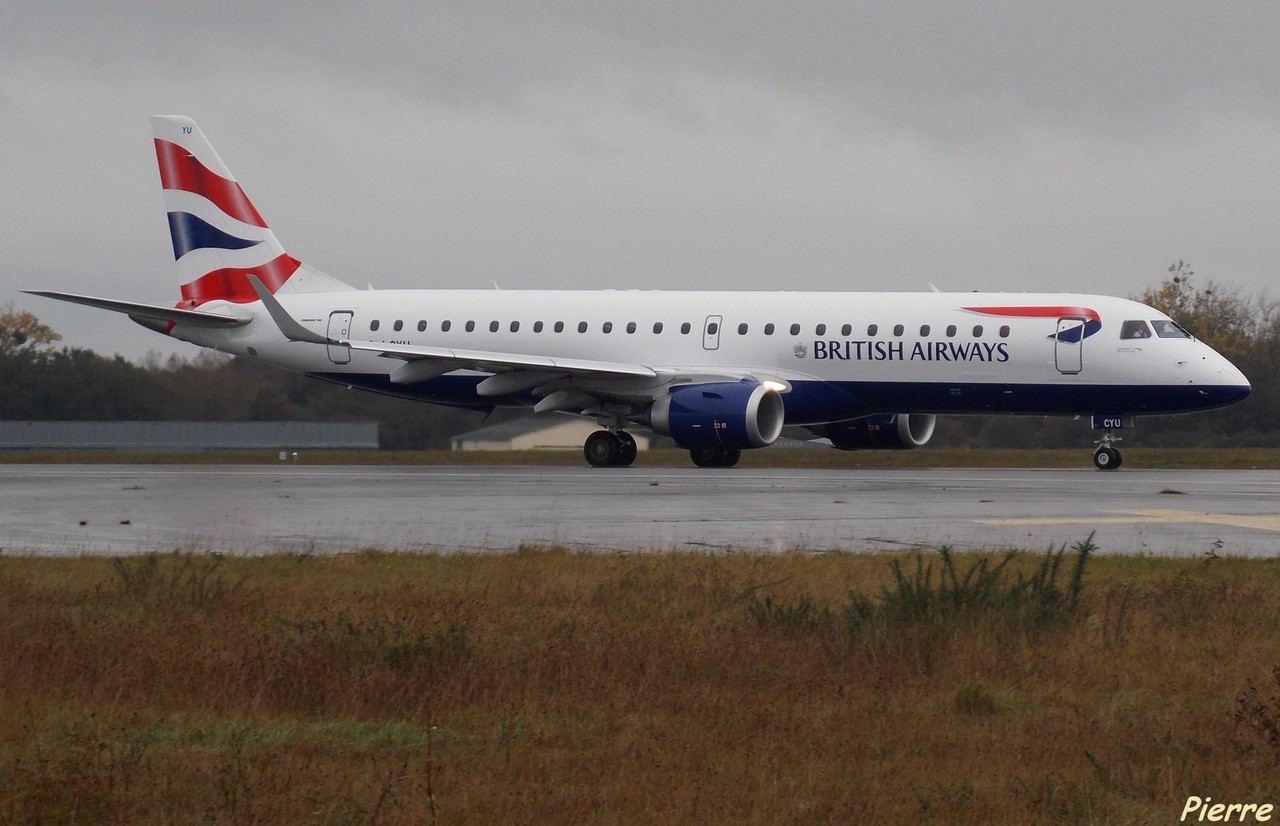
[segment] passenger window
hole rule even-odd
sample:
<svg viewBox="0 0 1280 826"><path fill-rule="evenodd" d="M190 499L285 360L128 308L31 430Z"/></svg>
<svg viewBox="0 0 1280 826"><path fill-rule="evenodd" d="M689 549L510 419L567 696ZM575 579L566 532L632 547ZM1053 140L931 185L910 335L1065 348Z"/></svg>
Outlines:
<svg viewBox="0 0 1280 826"><path fill-rule="evenodd" d="M688 335L691 331L691 324L688 322L686 322L681 325L681 334Z"/></svg>
<svg viewBox="0 0 1280 826"><path fill-rule="evenodd" d="M1151 323L1155 327L1156 333L1160 338L1179 338L1188 339L1192 338L1191 334L1179 325L1172 321L1166 320L1156 320Z"/></svg>
<svg viewBox="0 0 1280 826"><path fill-rule="evenodd" d="M489 328L491 332L497 332L501 324L496 320L490 322L491 323Z"/></svg>
<svg viewBox="0 0 1280 826"><path fill-rule="evenodd" d="M543 331L544 326L543 322L539 320L535 322L533 326L533 330L535 333L539 333Z"/></svg>
<svg viewBox="0 0 1280 826"><path fill-rule="evenodd" d="M867 330L867 336L871 338L875 337L878 333L878 324L869 324Z"/></svg>
<svg viewBox="0 0 1280 826"><path fill-rule="evenodd" d="M775 329L775 325L772 323L766 323L764 327L764 334L767 336L773 336Z"/></svg>
<svg viewBox="0 0 1280 826"><path fill-rule="evenodd" d="M904 325L900 324L896 324L893 329L893 335L897 337L901 337L904 333Z"/></svg>
<svg viewBox="0 0 1280 826"><path fill-rule="evenodd" d="M841 331L841 335L847 338L851 335L852 331L852 324L843 324Z"/></svg>
<svg viewBox="0 0 1280 826"><path fill-rule="evenodd" d="M512 321L510 324L510 331L514 333L519 331L520 325L519 321Z"/></svg>
<svg viewBox="0 0 1280 826"><path fill-rule="evenodd" d="M957 333L957 329L956 325L949 325L946 329L946 335L949 337L954 337Z"/></svg>
<svg viewBox="0 0 1280 826"><path fill-rule="evenodd" d="M746 335L748 331L748 323L740 323L738 330L738 335Z"/></svg>
<svg viewBox="0 0 1280 826"><path fill-rule="evenodd" d="M637 324L634 322L629 322L627 325L626 330L628 334L634 334L637 328Z"/></svg>
<svg viewBox="0 0 1280 826"><path fill-rule="evenodd" d="M926 324L920 327L920 336L925 337L929 336L930 332L930 325Z"/></svg>
<svg viewBox="0 0 1280 826"><path fill-rule="evenodd" d="M980 338L983 333L983 325L975 325L973 329L972 334L974 338Z"/></svg>
<svg viewBox="0 0 1280 826"><path fill-rule="evenodd" d="M553 325L554 332L559 333L563 332L564 328L564 321L558 321Z"/></svg>
<svg viewBox="0 0 1280 826"><path fill-rule="evenodd" d="M653 334L661 334L663 331L663 322L655 322L653 326Z"/></svg>
<svg viewBox="0 0 1280 826"><path fill-rule="evenodd" d="M588 328L588 323L584 321L578 323L578 333L586 333Z"/></svg>
<svg viewBox="0 0 1280 826"><path fill-rule="evenodd" d="M602 326L602 331L607 334L612 332L613 327L612 322L604 322Z"/></svg>
<svg viewBox="0 0 1280 826"><path fill-rule="evenodd" d="M370 322L370 328L369 326L370 331L377 331L380 326L380 320L375 319Z"/></svg>
<svg viewBox="0 0 1280 826"><path fill-rule="evenodd" d="M790 334L793 336L798 336L800 333L800 324L792 324L790 327Z"/></svg>
<svg viewBox="0 0 1280 826"><path fill-rule="evenodd" d="M394 331L398 332L402 330L404 325L403 324L403 320L396 320L393 325Z"/></svg>
<svg viewBox="0 0 1280 826"><path fill-rule="evenodd" d="M1007 325L1002 325L999 330L999 335L1001 338L1005 338L1009 337L1010 333L1010 327Z"/></svg>
<svg viewBox="0 0 1280 826"><path fill-rule="evenodd" d="M444 320L441 324L441 328L442 332L449 332L451 328L451 320Z"/></svg>
<svg viewBox="0 0 1280 826"><path fill-rule="evenodd" d="M719 325L713 321L712 323L708 324L706 330L707 334L713 336L717 334L719 329Z"/></svg>
<svg viewBox="0 0 1280 826"><path fill-rule="evenodd" d="M424 320L420 320L418 323L418 332L425 332L427 328L427 322Z"/></svg>
<svg viewBox="0 0 1280 826"><path fill-rule="evenodd" d="M816 336L824 336L826 333L827 325L821 323L816 325L815 331Z"/></svg>
<svg viewBox="0 0 1280 826"><path fill-rule="evenodd" d="M476 324L474 320L468 320L466 323L465 328L467 332L474 332Z"/></svg>

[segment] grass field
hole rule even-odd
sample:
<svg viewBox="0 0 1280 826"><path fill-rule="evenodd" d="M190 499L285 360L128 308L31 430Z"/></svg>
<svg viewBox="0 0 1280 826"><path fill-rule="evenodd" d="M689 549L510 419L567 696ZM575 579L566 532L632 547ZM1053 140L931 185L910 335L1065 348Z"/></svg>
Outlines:
<svg viewBox="0 0 1280 826"><path fill-rule="evenodd" d="M1054 569L1042 554L955 556L949 577L944 556L825 555L585 554L533 548L512 555L168 556L117 559L0 557L0 814L4 822L759 822L1175 822L1189 794L1226 802L1280 802L1280 563L1271 560L1090 557L1067 551Z"/></svg>
<svg viewBox="0 0 1280 826"><path fill-rule="evenodd" d="M744 451L739 467L890 468L964 467L1023 468L1092 468L1090 449L979 449L934 447L905 451L843 451L815 448L774 448ZM475 466L510 465L537 466L586 466L581 450L487 451L315 451L303 451L287 461L310 465L436 465ZM74 464L78 463L167 464L281 464L278 451L220 451L192 453L168 452L146 453L84 452L59 453L15 452L0 453L0 463ZM1124 454L1125 469L1175 468L1280 469L1280 448L1240 448L1222 449L1125 447ZM635 467L692 467L687 450L640 451Z"/></svg>

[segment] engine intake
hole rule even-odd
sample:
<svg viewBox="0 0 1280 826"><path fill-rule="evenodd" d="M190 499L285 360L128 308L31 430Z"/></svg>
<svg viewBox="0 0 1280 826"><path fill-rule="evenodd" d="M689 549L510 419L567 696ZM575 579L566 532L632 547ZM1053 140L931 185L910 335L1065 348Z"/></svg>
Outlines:
<svg viewBox="0 0 1280 826"><path fill-rule="evenodd" d="M905 450L923 446L932 438L936 425L936 415L879 414L826 425L820 431L831 440L834 447L843 450Z"/></svg>
<svg viewBox="0 0 1280 826"><path fill-rule="evenodd" d="M648 410L645 423L658 433L672 437L679 446L687 449L710 448L744 449L765 447L773 443L781 433L785 416L783 401L778 391L752 382L691 385L678 387L652 404Z"/></svg>

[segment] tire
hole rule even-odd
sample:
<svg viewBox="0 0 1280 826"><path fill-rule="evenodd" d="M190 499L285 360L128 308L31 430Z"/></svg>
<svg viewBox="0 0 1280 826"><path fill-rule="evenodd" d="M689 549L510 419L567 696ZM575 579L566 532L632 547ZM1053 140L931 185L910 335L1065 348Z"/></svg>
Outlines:
<svg viewBox="0 0 1280 826"><path fill-rule="evenodd" d="M690 455L694 464L699 467L705 468L718 466L721 452L718 448L699 448L690 450Z"/></svg>
<svg viewBox="0 0 1280 826"><path fill-rule="evenodd" d="M718 466L728 468L734 467L739 461L741 457L741 451L736 449L726 449L721 451L722 455Z"/></svg>
<svg viewBox="0 0 1280 826"><path fill-rule="evenodd" d="M609 467L617 464L621 453L621 445L616 437L607 431L601 430L592 433L585 441L583 450L586 461L593 467Z"/></svg>
<svg viewBox="0 0 1280 826"><path fill-rule="evenodd" d="M1119 452L1113 448L1107 447L1099 447L1093 455L1093 461L1097 470L1110 471L1118 469L1122 461Z"/></svg>
<svg viewBox="0 0 1280 826"><path fill-rule="evenodd" d="M616 465L622 467L627 467L633 464L637 457L638 449L637 445L633 436L625 431L620 431L616 434L616 438L619 443L620 451Z"/></svg>

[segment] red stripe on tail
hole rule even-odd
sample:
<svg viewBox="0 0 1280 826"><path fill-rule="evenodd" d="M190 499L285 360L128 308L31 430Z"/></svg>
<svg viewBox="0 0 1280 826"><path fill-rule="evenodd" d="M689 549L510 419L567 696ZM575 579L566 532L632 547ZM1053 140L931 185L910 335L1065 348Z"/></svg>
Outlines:
<svg viewBox="0 0 1280 826"><path fill-rule="evenodd" d="M224 213L245 223L265 228L266 224L237 182L225 178L210 170L180 145L157 138L155 144L163 189L186 191L203 196L220 208Z"/></svg>
<svg viewBox="0 0 1280 826"><path fill-rule="evenodd" d="M181 287L183 300L175 306L184 309L191 309L209 301L224 300L236 303L250 303L260 300L247 279L247 275L252 274L258 277L271 293L275 293L302 264L287 254L283 254L263 266L245 268L223 268L212 271Z"/></svg>

